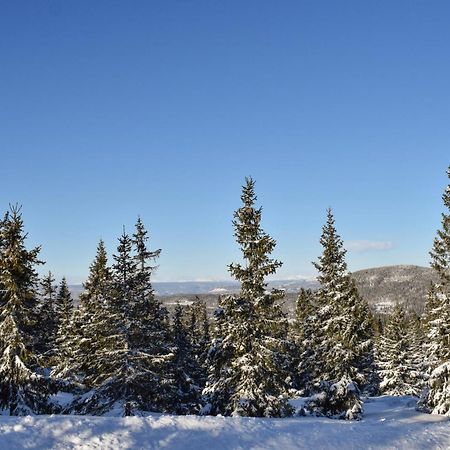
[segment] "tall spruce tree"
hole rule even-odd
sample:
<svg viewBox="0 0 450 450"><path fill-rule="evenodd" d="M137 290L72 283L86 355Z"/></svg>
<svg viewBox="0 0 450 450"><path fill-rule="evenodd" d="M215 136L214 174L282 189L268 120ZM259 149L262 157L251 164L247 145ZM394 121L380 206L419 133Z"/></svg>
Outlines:
<svg viewBox="0 0 450 450"><path fill-rule="evenodd" d="M77 337L74 350L76 355L72 372L77 380L85 383L89 387L91 387L89 381L95 373L96 355L102 344L102 337L106 337L108 330L106 325L107 319L106 303L111 290L112 273L108 263L108 258L104 242L101 238L98 244L95 258L90 266L90 270L88 278L83 285L84 289L83 293L79 296L80 303L79 307L74 316L74 326L77 331Z"/></svg>
<svg viewBox="0 0 450 450"><path fill-rule="evenodd" d="M428 296L424 323L427 330L427 344L428 362L430 375L427 385L427 389L421 402L421 407L433 413L450 415L450 183L442 196L446 212L442 213L442 227L437 232L430 255L432 259L431 266L438 278L438 282L433 284ZM450 166L446 172L450 179Z"/></svg>
<svg viewBox="0 0 450 450"><path fill-rule="evenodd" d="M111 281L111 271L108 265L108 259L104 241L100 240L98 244L95 258L90 267L90 272L88 278L84 284L84 292L80 296L80 305L86 310L86 314L91 314L95 313L96 309L103 300L110 281Z"/></svg>
<svg viewBox="0 0 450 450"><path fill-rule="evenodd" d="M124 232L120 238L114 260L111 283L95 321L99 334L99 341L96 356L86 381L94 388L91 397L78 402L73 408L78 412L101 414L114 408L124 415L133 415L145 410L170 411L172 407L174 385L171 362L174 356L168 340L169 330L163 328L167 322L160 320L164 315L162 308L154 299L150 278L151 271L144 277L142 268L149 267L149 258L153 258L144 245L133 253L133 239ZM139 255L144 255L139 262Z"/></svg>
<svg viewBox="0 0 450 450"><path fill-rule="evenodd" d="M175 308L172 327L172 338L174 346L175 357L173 363L174 382L176 386L173 412L180 414L191 414L199 411L201 402L200 398L201 394L200 382L202 378L201 369L198 362L195 357L192 344L189 338L189 334L187 329L183 322L183 307L178 303Z"/></svg>
<svg viewBox="0 0 450 450"><path fill-rule="evenodd" d="M241 198L243 204L235 213L233 222L236 238L243 254L244 264L230 264L229 270L233 277L242 283L239 295L223 297L216 315L216 335L209 353L209 377L203 393L207 402L203 413L230 415L279 417L288 415L290 411L285 394L288 388L287 383L289 362L286 357L287 320L277 301L283 297L283 293L278 290L268 291L265 276L275 273L282 263L269 257L276 245L274 239L264 232L260 227L262 208L255 208L254 180L247 177Z"/></svg>
<svg viewBox="0 0 450 450"><path fill-rule="evenodd" d="M74 309L73 300L65 277L63 277L60 283L55 302L55 313L57 320L57 324L56 353L57 367L54 372L61 378L72 378L72 373L76 351L77 331L75 328L74 315Z"/></svg>
<svg viewBox="0 0 450 450"><path fill-rule="evenodd" d="M381 393L389 395L418 395L421 390L423 377L421 363L418 357L418 349L415 338L413 325L412 321L407 319L403 307L398 303L394 309L387 324L386 323L384 334L379 337L377 345L376 357L380 378L380 389Z"/></svg>
<svg viewBox="0 0 450 450"><path fill-rule="evenodd" d="M295 312L295 319L291 331L293 347L293 365L292 369L293 377L293 386L303 394L309 393L311 385L312 367L312 362L314 361L313 340L316 327L314 312L314 293L308 289L301 288L296 301Z"/></svg>
<svg viewBox="0 0 450 450"><path fill-rule="evenodd" d="M314 265L318 271L318 279L320 286L316 296L316 319L317 327L315 341L313 345L315 353L315 375L316 381L325 380L337 380L346 377L356 382L360 387L364 387L368 382L373 360L373 321L367 302L363 300L359 294L354 281L348 271L345 259L346 251L343 247L342 240L336 231L333 213L330 208L327 212L327 221L324 227L320 242L323 248L323 253Z"/></svg>
<svg viewBox="0 0 450 450"><path fill-rule="evenodd" d="M25 244L26 235L23 230L23 222L19 207L13 205L0 223L0 404L0 409L8 411L9 415L23 415L31 413L48 412L47 399L52 390L52 386L39 369L37 358L34 351L37 333L37 287L38 279L35 267L41 263L38 258L40 246L27 251Z"/></svg>
<svg viewBox="0 0 450 450"><path fill-rule="evenodd" d="M40 322L39 337L36 348L37 352L41 355L44 362L50 362L53 355L56 344L56 340L58 327L57 318L55 312L55 301L57 290L57 286L54 284L55 280L50 270L47 275L43 277L40 283L40 297L38 306Z"/></svg>
<svg viewBox="0 0 450 450"><path fill-rule="evenodd" d="M318 271L319 290L314 294L313 312L308 320L309 328L312 332L308 344L309 350L305 357L304 367L300 366L305 378L311 380L305 391L318 391L322 394L317 396L309 403L308 408L315 413L345 419L359 419L362 415L362 403L359 397L360 389L371 385L373 368L373 327L372 318L368 305L359 294L354 281L348 272L342 240L336 231L333 213L329 208L320 241L324 251L314 265Z"/></svg>
<svg viewBox="0 0 450 450"><path fill-rule="evenodd" d="M196 299L187 308L186 328L189 341L192 348L192 353L199 368L197 383L203 388L206 382L207 372L207 356L211 343L210 326L205 302L196 297Z"/></svg>

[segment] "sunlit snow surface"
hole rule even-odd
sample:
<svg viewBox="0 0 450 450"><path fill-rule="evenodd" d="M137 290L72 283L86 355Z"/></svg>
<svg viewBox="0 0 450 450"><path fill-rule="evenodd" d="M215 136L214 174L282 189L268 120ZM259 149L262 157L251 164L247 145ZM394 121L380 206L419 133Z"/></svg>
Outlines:
<svg viewBox="0 0 450 450"><path fill-rule="evenodd" d="M267 419L179 416L151 414L147 417L136 417L42 416L12 418L5 416L0 417L0 449L100 449L178 449L182 450L261 449L287 450L292 449L406 449L450 449L450 418L441 416L418 413L414 408L415 402L411 397L379 397L368 400L365 404L365 417L360 423L312 417L299 417L287 419Z"/></svg>

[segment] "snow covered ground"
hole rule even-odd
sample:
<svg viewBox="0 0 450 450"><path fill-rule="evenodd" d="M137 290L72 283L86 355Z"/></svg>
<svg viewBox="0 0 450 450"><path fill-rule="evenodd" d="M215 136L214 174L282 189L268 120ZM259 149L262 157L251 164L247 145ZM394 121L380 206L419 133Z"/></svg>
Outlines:
<svg viewBox="0 0 450 450"><path fill-rule="evenodd" d="M371 399L365 405L365 417L360 423L311 417L299 417L287 419L267 419L179 416L152 414L148 417L131 417L127 418L107 417L69 416L0 417L0 449L10 450L21 449L141 449L219 450L224 449L274 449L278 450L301 449L391 449L443 449L450 450L450 417L422 414L415 411L412 397L380 397Z"/></svg>

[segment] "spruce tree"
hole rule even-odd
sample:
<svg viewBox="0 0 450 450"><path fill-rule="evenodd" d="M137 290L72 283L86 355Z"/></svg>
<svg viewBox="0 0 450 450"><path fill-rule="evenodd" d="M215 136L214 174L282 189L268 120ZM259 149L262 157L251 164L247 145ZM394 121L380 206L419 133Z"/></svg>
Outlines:
<svg viewBox="0 0 450 450"><path fill-rule="evenodd" d="M321 286L316 295L316 335L313 343L315 364L314 373L316 381L327 380L338 380L345 377L356 382L360 388L368 383L373 360L373 321L367 302L360 297L355 283L347 269L345 258L346 253L342 240L336 231L333 214L330 208L327 212L327 221L324 227L320 242L323 248L323 253L314 265L318 271L318 280Z"/></svg>
<svg viewBox="0 0 450 450"><path fill-rule="evenodd" d="M193 347L193 351L197 359L202 366L205 363L206 355L211 342L210 330L210 326L207 311L206 303L197 296L194 301L187 309L187 330L189 339Z"/></svg>
<svg viewBox="0 0 450 450"><path fill-rule="evenodd" d="M291 331L294 355L292 372L293 374L293 387L300 391L301 394L309 394L311 386L311 379L313 371L314 358L313 343L314 333L316 326L314 312L314 294L311 290L302 288L297 298L295 309L295 320Z"/></svg>
<svg viewBox="0 0 450 450"><path fill-rule="evenodd" d="M425 319L425 326L427 330L427 344L428 362L430 375L427 385L427 389L420 403L422 408L436 414L450 415L450 183L442 196L446 212L442 213L442 227L437 232L430 255L432 259L431 266L439 280L432 287L428 296ZM446 174L450 177L450 166Z"/></svg>
<svg viewBox="0 0 450 450"><path fill-rule="evenodd" d="M400 304L396 304L388 322L385 327L385 331L383 335L379 337L376 354L377 364L379 368L380 381L380 390L382 394L393 395L412 395L416 396L420 393L422 386L422 368L417 357L418 348L416 346L413 324L407 319L403 308Z"/></svg>
<svg viewBox="0 0 450 450"><path fill-rule="evenodd" d="M57 365L52 374L59 378L73 378L72 372L75 365L74 361L76 352L77 332L75 328L74 315L74 307L72 298L65 277L63 277L60 283L55 302L55 314L57 322L56 355Z"/></svg>
<svg viewBox="0 0 450 450"><path fill-rule="evenodd" d="M74 356L73 365L70 372L78 382L85 383L87 387L91 387L90 382L95 373L96 355L102 344L102 337L106 336L108 329L106 325L107 319L106 303L111 291L111 283L112 277L111 270L108 265L108 259L104 241L100 240L97 247L96 255L90 266L90 270L88 278L83 285L84 289L83 293L79 296L80 303L78 309L74 311L73 321L76 332L76 338L74 344Z"/></svg>
<svg viewBox="0 0 450 450"><path fill-rule="evenodd" d="M335 228L333 213L329 208L320 241L324 251L314 265L318 271L319 290L314 295L314 309L310 319L311 336L309 342L309 352L305 356L305 366L303 370L311 381L306 387L307 391L317 391L321 393L307 405L314 413L348 419L359 419L362 414L362 404L359 398L360 389L369 387L372 381L373 363L373 327L372 318L368 305L359 294L355 283L347 269L345 258L346 251L343 247L343 243Z"/></svg>
<svg viewBox="0 0 450 450"><path fill-rule="evenodd" d="M38 258L40 246L27 251L25 244L26 236L23 230L23 222L19 206L11 206L10 212L6 213L0 225L0 384L0 409L7 409L9 415L21 415L33 413L48 412L47 398L52 391L52 387L48 380L42 375L34 349L37 333L37 287L38 279L36 271L36 266L41 263Z"/></svg>
<svg viewBox="0 0 450 450"><path fill-rule="evenodd" d="M286 398L289 362L286 357L287 320L277 301L283 297L283 293L278 290L268 291L265 277L275 273L282 263L269 257L276 245L274 239L264 232L260 227L262 209L255 207L254 181L247 177L241 198L243 204L235 213L233 222L236 239L241 249L245 265L232 263L228 270L241 284L240 294L222 298L216 316L216 335L209 353L210 366L208 380L204 393L206 404L203 413L230 415L280 417L291 413Z"/></svg>
<svg viewBox="0 0 450 450"><path fill-rule="evenodd" d="M173 411L178 414L191 414L199 411L201 401L200 396L201 392L200 387L200 382L202 378L201 369L198 362L195 357L192 345L189 338L188 331L183 322L183 309L179 303L175 308L172 327L172 338L174 346L175 357L173 363L174 385L175 383L175 397L173 402L174 406Z"/></svg>
<svg viewBox="0 0 450 450"><path fill-rule="evenodd" d="M39 338L36 347L37 352L41 355L44 362L50 362L55 349L58 326L57 318L55 312L55 302L57 287L55 284L55 280L50 270L47 275L43 277L40 283L40 297L38 306L40 323Z"/></svg>
<svg viewBox="0 0 450 450"><path fill-rule="evenodd" d="M133 415L145 410L170 411L173 405L174 392L174 384L171 364L174 356L168 340L169 330L164 328L166 322L162 319L166 315L154 298L150 278L151 270L147 271L152 252L147 252L145 245L133 251L133 239L124 232L120 238L114 260L111 281L102 305L95 320L95 326L99 332L97 354L89 369L88 384L93 387L92 395L78 402L73 409L78 412L100 414L115 409L123 415Z"/></svg>
<svg viewBox="0 0 450 450"><path fill-rule="evenodd" d="M108 259L104 241L100 240L98 244L95 258L90 267L90 272L87 280L83 285L84 291L79 297L81 306L86 310L86 314L91 314L95 312L97 308L104 298L105 292L111 279L111 271L108 265Z"/></svg>

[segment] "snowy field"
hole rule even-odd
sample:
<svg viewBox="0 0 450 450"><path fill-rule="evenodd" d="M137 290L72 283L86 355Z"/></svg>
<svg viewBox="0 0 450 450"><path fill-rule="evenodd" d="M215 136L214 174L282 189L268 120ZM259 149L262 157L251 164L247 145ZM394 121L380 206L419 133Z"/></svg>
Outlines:
<svg viewBox="0 0 450 450"><path fill-rule="evenodd" d="M286 419L267 419L179 416L153 414L148 417L131 417L127 418L107 417L69 416L0 417L0 449L10 450L17 449L173 449L187 450L254 449L274 449L278 450L301 449L408 449L450 449L450 417L422 414L415 411L413 398L407 397L380 397L369 400L365 405L365 418L360 422L351 422L321 418L301 417Z"/></svg>

